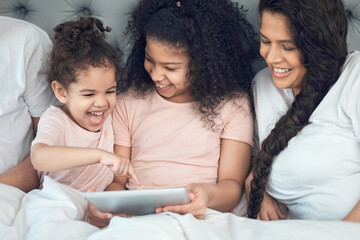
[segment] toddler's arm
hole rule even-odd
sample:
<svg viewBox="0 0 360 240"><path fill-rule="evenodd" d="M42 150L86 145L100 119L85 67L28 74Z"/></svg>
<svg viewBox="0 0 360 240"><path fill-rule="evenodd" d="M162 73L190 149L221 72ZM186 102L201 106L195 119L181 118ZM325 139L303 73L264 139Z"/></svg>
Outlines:
<svg viewBox="0 0 360 240"><path fill-rule="evenodd" d="M117 214L102 212L98 210L95 206L89 203L88 206L88 210L87 214L91 224L101 228L106 226L108 225L110 220L113 216L117 216L128 217L128 215L124 214ZM113 181L106 189L106 191L122 190L126 190L125 186L128 180L126 176L115 176ZM114 149L115 154L121 157L128 159L130 158L131 149L129 147L125 147L117 145L116 146L115 144ZM134 179L139 186L141 184L135 174L131 175L129 170L128 176ZM132 170L132 168L130 165L130 169Z"/></svg>
<svg viewBox="0 0 360 240"><path fill-rule="evenodd" d="M107 151L95 148L68 147L62 146L50 146L41 143L37 143L32 147L31 152L31 160L33 165L35 169L42 171L58 171L97 163L101 163L110 167L111 167L115 175L126 176L128 172L133 173L133 169L130 169L130 163L128 158L122 157L116 155Z"/></svg>

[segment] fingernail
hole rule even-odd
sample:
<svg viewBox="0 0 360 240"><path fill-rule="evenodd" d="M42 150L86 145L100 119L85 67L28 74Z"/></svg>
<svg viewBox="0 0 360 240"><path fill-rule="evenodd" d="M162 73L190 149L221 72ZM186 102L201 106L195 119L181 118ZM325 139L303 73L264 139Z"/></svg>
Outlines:
<svg viewBox="0 0 360 240"><path fill-rule="evenodd" d="M107 219L111 219L112 218L112 214L108 213L109 214L106 214Z"/></svg>

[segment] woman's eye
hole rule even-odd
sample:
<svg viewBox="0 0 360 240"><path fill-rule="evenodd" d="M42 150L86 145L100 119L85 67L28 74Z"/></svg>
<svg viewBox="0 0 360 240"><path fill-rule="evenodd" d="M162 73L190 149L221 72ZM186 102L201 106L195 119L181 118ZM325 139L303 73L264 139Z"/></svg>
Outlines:
<svg viewBox="0 0 360 240"><path fill-rule="evenodd" d="M296 47L294 47L282 46L283 49L287 51L291 51L296 50Z"/></svg>
<svg viewBox="0 0 360 240"><path fill-rule="evenodd" d="M150 58L149 60L149 58L145 56L145 60L151 62L152 62Z"/></svg>
<svg viewBox="0 0 360 240"><path fill-rule="evenodd" d="M271 42L267 40L261 39L261 43L266 44L267 45L271 43Z"/></svg>

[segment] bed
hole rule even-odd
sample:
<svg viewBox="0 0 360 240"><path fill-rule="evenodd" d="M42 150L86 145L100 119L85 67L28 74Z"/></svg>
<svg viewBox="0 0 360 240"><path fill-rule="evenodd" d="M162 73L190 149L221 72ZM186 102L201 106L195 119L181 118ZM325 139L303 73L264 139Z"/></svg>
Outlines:
<svg viewBox="0 0 360 240"><path fill-rule="evenodd" d="M55 239L171 239L302 239L321 239L332 240L343 239L356 240L360 239L360 223L355 223L335 221L285 220L268 222L258 221L244 217L246 210L244 197L234 213L222 213L209 209L204 219L200 220L196 219L190 214L182 215L171 213L152 214L143 216L127 218L114 217L107 228L100 229L93 226L86 221L86 210L87 202L78 191L58 183L46 177L43 189L36 189L26 194L17 189L0 183L0 239ZM129 14L138 0L0 0L0 15L22 19L33 23L39 26L47 32L52 39L53 35L52 29L62 21L80 16L93 16L102 20L105 25L113 28L108 38L109 43L118 50L125 62L130 50L129 38L124 34ZM348 38L349 50L360 49L360 0L345 0L349 23L349 29ZM257 0L235 0L247 9L247 18L257 31L260 23L257 11ZM253 63L256 72L266 66L259 55Z"/></svg>
<svg viewBox="0 0 360 240"><path fill-rule="evenodd" d="M360 223L330 221L286 220L267 222L250 219L230 213L222 213L209 209L204 220L195 219L191 214L182 215L171 213L152 214L128 218L113 217L108 227L101 229L93 226L85 221L86 217L87 202L83 197L80 192L46 177L43 190L36 189L26 194L18 189L6 185L0 184L1 199L0 204L0 239L32 239L36 240L47 239L164 239L246 239L272 239L276 240L287 239L302 240L306 239L327 240L360 240Z"/></svg>

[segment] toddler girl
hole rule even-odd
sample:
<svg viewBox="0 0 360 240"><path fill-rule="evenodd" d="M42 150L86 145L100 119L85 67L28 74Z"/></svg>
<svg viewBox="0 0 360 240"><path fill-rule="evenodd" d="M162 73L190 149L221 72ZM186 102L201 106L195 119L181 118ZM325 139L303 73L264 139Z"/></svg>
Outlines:
<svg viewBox="0 0 360 240"><path fill-rule="evenodd" d="M46 174L61 183L68 185L82 191L93 189L97 191L103 191L113 180L113 174L122 176L128 174L136 179L128 158L118 156L113 153L114 139L111 121L111 113L114 108L116 100L117 76L119 72L119 59L116 52L105 40L105 31L110 31L110 28L104 28L101 22L94 18L80 18L79 20L67 22L59 25L54 29L55 33L54 45L46 72L48 80L57 98L64 105L58 106L52 106L42 115L39 123L37 135L32 144L31 159L35 169L39 170L40 186Z"/></svg>

